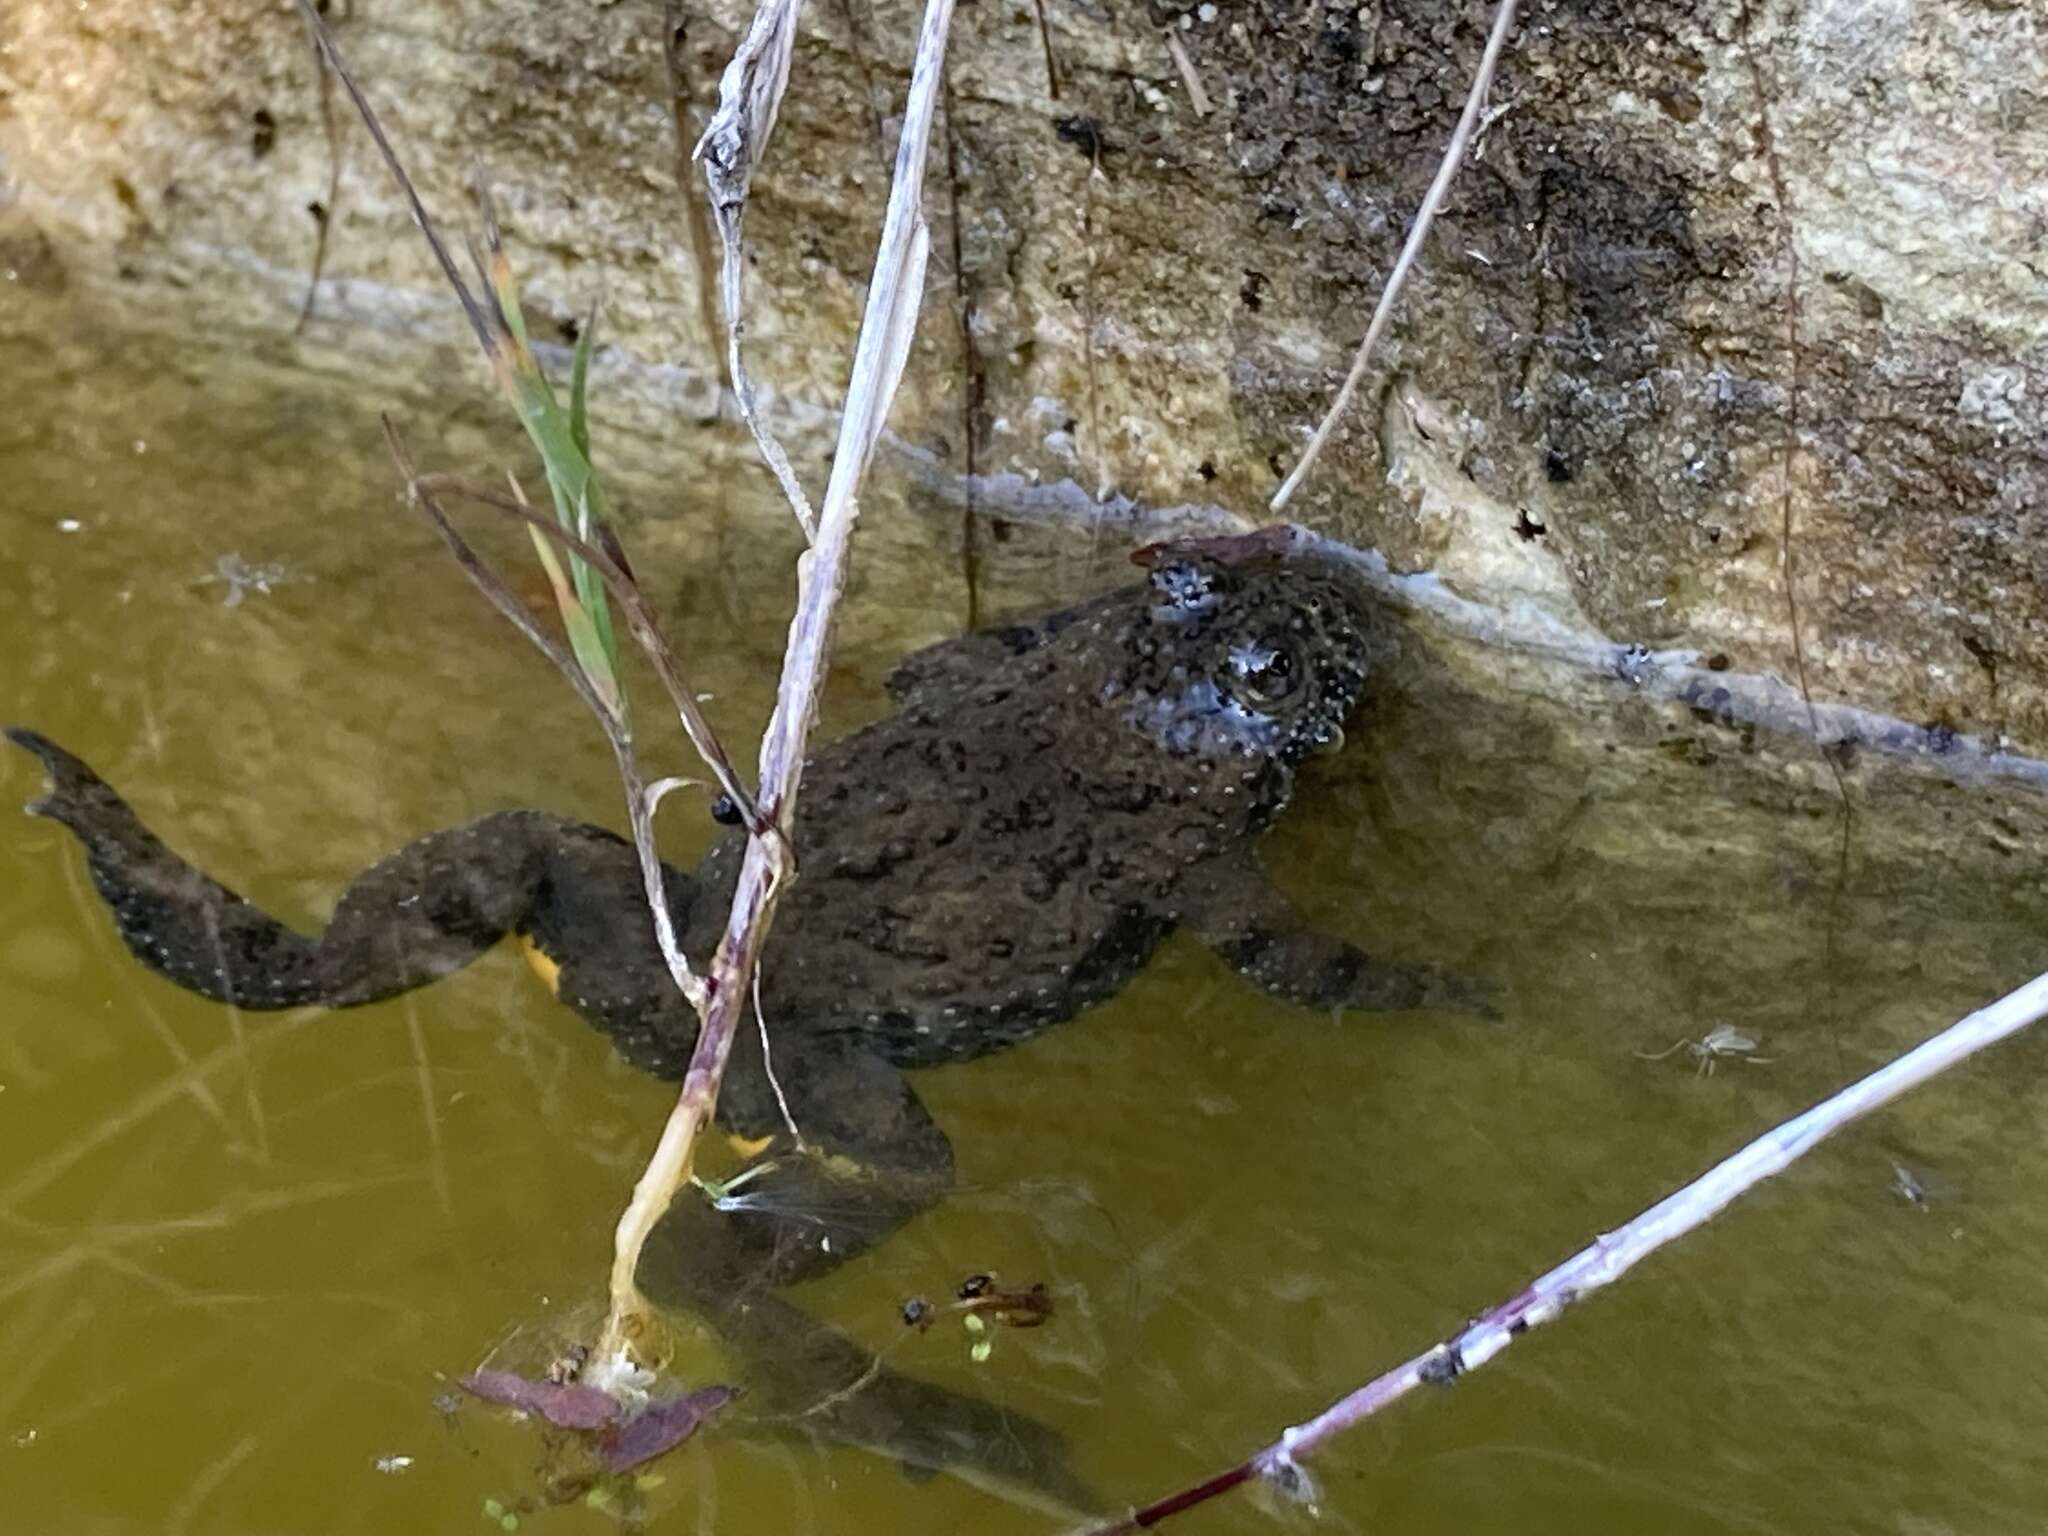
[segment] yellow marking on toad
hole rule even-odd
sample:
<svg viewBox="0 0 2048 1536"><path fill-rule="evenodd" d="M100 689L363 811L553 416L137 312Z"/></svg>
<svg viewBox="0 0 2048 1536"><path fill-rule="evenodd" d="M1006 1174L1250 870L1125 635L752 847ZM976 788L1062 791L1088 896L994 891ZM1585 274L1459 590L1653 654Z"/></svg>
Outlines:
<svg viewBox="0 0 2048 1536"><path fill-rule="evenodd" d="M561 965L542 951L531 937L522 934L517 936L517 943L531 969L553 995L559 996Z"/></svg>
<svg viewBox="0 0 2048 1536"><path fill-rule="evenodd" d="M881 1176L878 1170L849 1155L822 1149L814 1149L814 1155L827 1171L835 1177L851 1181L870 1182L878 1180Z"/></svg>
<svg viewBox="0 0 2048 1536"><path fill-rule="evenodd" d="M728 1143L741 1158L750 1160L760 1155L772 1144L775 1138L773 1134L754 1139L734 1134L728 1136Z"/></svg>

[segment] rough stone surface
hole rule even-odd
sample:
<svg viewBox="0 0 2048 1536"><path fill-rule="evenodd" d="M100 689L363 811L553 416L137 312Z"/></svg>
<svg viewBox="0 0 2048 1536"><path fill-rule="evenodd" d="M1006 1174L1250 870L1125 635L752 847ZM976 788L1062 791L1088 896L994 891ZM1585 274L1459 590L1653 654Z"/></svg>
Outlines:
<svg viewBox="0 0 2048 1536"><path fill-rule="evenodd" d="M1354 416L1293 511L1488 602L1655 647L1691 647L1887 710L2042 751L2048 738L2048 13L2037 0L1530 0L1496 84L1494 116L1449 202ZM928 192L935 242L926 318L894 429L928 481L1005 475L1257 518L1336 383L1456 115L1492 10L1483 0L1243 0L1114 8L1072 0L982 0L961 9ZM282 4L13 1L0 16L0 265L10 282L122 305L161 324L243 335L274 362L310 345L357 349L367 386L404 374L414 395L482 387L432 268L362 135L337 97L338 195L306 36ZM682 196L678 120L693 134L746 13L729 0L684 5L674 73L658 4L337 0L330 19L434 209L459 230L474 163L488 164L537 325L566 342L587 304L603 301L602 411L620 456L643 455L719 402L711 279ZM752 210L750 356L804 471L818 475L879 219L915 8L842 0L807 11L791 88ZM321 218L331 236L309 341L291 339ZM1210 104L1197 113L1167 37L1173 37Z"/></svg>

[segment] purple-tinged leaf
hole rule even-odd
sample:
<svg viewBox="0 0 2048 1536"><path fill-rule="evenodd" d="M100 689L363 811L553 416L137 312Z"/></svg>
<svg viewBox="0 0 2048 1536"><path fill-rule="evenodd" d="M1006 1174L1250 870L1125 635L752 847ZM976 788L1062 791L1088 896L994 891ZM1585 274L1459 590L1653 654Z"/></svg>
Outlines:
<svg viewBox="0 0 2048 1536"><path fill-rule="evenodd" d="M621 1473L660 1455L687 1440L705 1420L728 1404L736 1394L732 1387L714 1386L696 1390L682 1396L654 1402L607 1437L602 1454L606 1469Z"/></svg>
<svg viewBox="0 0 2048 1536"><path fill-rule="evenodd" d="M461 1380L460 1385L476 1396L538 1415L555 1426L579 1430L596 1430L612 1424L621 1412L614 1398L596 1388L569 1383L550 1383L499 1370L477 1370Z"/></svg>

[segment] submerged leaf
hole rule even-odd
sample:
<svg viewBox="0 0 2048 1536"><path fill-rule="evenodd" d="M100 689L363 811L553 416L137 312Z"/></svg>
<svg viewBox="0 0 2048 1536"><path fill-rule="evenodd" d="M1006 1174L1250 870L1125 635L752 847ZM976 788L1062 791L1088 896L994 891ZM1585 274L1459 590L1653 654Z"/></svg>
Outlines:
<svg viewBox="0 0 2048 1536"><path fill-rule="evenodd" d="M594 1388L570 1383L554 1383L530 1379L508 1371L483 1369L464 1377L459 1384L476 1396L535 1414L558 1427L582 1430L600 1429L612 1423L619 1413L619 1406L612 1397Z"/></svg>
<svg viewBox="0 0 2048 1536"><path fill-rule="evenodd" d="M732 1387L714 1386L696 1390L682 1396L654 1402L610 1435L602 1453L606 1469L621 1473L660 1455L687 1440L712 1415L728 1404L736 1394Z"/></svg>

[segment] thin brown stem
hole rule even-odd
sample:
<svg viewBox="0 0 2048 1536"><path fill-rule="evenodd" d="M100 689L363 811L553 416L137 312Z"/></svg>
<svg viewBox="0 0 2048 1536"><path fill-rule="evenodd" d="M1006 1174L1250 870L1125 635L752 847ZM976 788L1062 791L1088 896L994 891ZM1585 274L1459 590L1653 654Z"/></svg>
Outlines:
<svg viewBox="0 0 2048 1536"><path fill-rule="evenodd" d="M373 109L349 72L312 0L295 0L322 58L342 85L404 197L413 218L458 299L487 356L495 355L496 325L469 289Z"/></svg>
<svg viewBox="0 0 2048 1536"><path fill-rule="evenodd" d="M431 493L457 495L520 521L596 571L624 612L629 626L670 697L684 731L724 791L756 832L766 828L753 795L747 790L674 660L674 654L636 581L608 552L571 532L524 501L475 480L446 474L421 475L417 483Z"/></svg>
<svg viewBox="0 0 2048 1536"><path fill-rule="evenodd" d="M562 674L597 719L611 747L627 802L629 824L660 949L678 991L701 1012L708 992L707 983L696 975L681 947L667 899L666 878L653 836L652 809L627 722L598 692L573 656L547 633L516 594L465 541L440 506L429 479L420 475L398 430L388 416L381 419L386 439L406 486L409 501L429 519L474 585ZM558 532L552 523L536 522Z"/></svg>
<svg viewBox="0 0 2048 1536"><path fill-rule="evenodd" d="M303 334L314 314L340 195L342 156L339 128L333 107L332 77L326 67L318 36L308 31L316 74L318 110L329 159L326 198L311 208L316 224L316 238L306 289L293 335Z"/></svg>
<svg viewBox="0 0 2048 1536"><path fill-rule="evenodd" d="M1407 239L1388 278L1349 371L1333 403L1312 436L1301 457L1270 503L1271 511L1280 512L1302 484L1351 401L1435 217L1461 165L1480 118L1483 106L1516 14L1518 0L1500 0L1494 21L1462 113L1447 145L1440 167L1420 206Z"/></svg>
<svg viewBox="0 0 2048 1536"><path fill-rule="evenodd" d="M664 54L670 89L672 122L676 138L677 186L682 195L698 312L705 345L715 359L720 383L730 391L733 387L729 364L721 343L716 284L712 276L713 242L706 206L690 195L692 151L700 136L694 120L694 90L688 67L686 25L689 7L685 0L664 0Z"/></svg>

